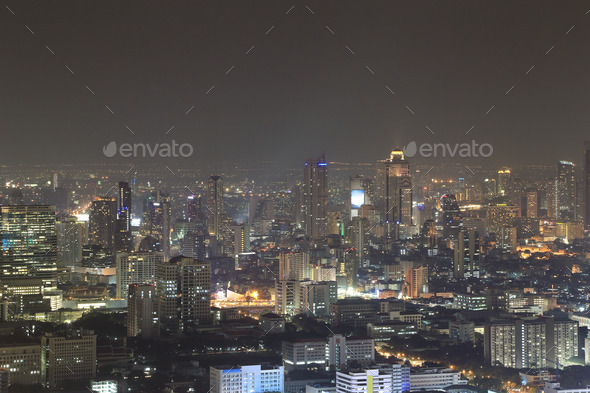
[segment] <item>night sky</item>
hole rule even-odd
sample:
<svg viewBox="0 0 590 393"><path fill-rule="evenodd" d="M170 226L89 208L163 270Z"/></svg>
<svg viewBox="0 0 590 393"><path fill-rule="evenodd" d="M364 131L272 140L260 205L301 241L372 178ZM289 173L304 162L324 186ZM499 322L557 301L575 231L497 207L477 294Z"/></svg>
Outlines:
<svg viewBox="0 0 590 393"><path fill-rule="evenodd" d="M0 163L115 162L102 154L102 147L111 141L135 143L184 142L194 145L194 156L183 161L196 165L278 160L293 163L325 151L329 161L370 162L386 157L392 148L413 141L420 143L487 142L494 146L494 156L479 162L483 165L508 165L555 162L560 159L581 162L583 140L590 140L590 77L590 4L586 1L335 1L309 2L260 1L62 1L58 2L9 0L0 7L1 94L0 119L3 141L0 145Z"/></svg>

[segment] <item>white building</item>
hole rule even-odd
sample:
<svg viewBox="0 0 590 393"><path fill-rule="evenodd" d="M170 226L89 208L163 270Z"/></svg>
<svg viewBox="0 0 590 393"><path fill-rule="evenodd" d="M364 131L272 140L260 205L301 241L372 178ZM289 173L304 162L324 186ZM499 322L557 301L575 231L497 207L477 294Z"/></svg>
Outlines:
<svg viewBox="0 0 590 393"><path fill-rule="evenodd" d="M448 368L439 368L435 367L433 368L420 368L412 369L410 373L410 391L433 390L438 390L443 389L451 385L462 384L467 384L467 381L461 379L461 372L456 372Z"/></svg>
<svg viewBox="0 0 590 393"><path fill-rule="evenodd" d="M392 393L402 393L410 391L410 366L406 366L401 364L393 363L395 364L376 364L381 374L387 374L391 375L392 381Z"/></svg>
<svg viewBox="0 0 590 393"><path fill-rule="evenodd" d="M210 367L210 393L253 393L280 392L284 392L284 367L280 366L264 367L260 365L251 365L247 366L239 366L224 368Z"/></svg>
<svg viewBox="0 0 590 393"><path fill-rule="evenodd" d="M586 365L590 365L590 337L587 337L585 340L585 363Z"/></svg>
<svg viewBox="0 0 590 393"><path fill-rule="evenodd" d="M350 372L346 373L338 372L336 374L336 393L348 393L352 392L359 393L392 393L392 379L390 374L381 374L378 369L369 369L359 372Z"/></svg>
<svg viewBox="0 0 590 393"><path fill-rule="evenodd" d="M99 393L118 393L118 382L114 380L102 380L98 381L94 380L91 383L90 389L92 392Z"/></svg>

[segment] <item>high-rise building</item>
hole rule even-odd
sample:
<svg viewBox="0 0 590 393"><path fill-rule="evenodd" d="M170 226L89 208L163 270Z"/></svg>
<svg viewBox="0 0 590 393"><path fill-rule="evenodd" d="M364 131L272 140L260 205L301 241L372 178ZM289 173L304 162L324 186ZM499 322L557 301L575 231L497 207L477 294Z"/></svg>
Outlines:
<svg viewBox="0 0 590 393"><path fill-rule="evenodd" d="M53 206L41 205L12 205L1 207L1 226L0 235L2 239L2 246L0 250L0 276L4 278L39 278L43 280L44 287L56 287L57 257L57 243L55 210Z"/></svg>
<svg viewBox="0 0 590 393"><path fill-rule="evenodd" d="M377 161L377 190L378 202L377 204L387 228L387 236L394 236L398 224L409 225L413 224L412 213L412 180L409 166L409 162L405 159L403 151L399 150L393 150L388 159Z"/></svg>
<svg viewBox="0 0 590 393"><path fill-rule="evenodd" d="M207 222L209 234L220 240L223 217L224 215L223 195L224 193L222 176L215 175L211 175L208 181L207 188Z"/></svg>
<svg viewBox="0 0 590 393"><path fill-rule="evenodd" d="M146 204L144 208L144 220L142 224L142 235L152 239L157 245L153 251L159 251L163 252L166 258L170 258L170 243L171 221L171 211L169 197L158 196L157 201L154 201L150 199L146 200Z"/></svg>
<svg viewBox="0 0 590 393"><path fill-rule="evenodd" d="M97 245L109 250L113 251L115 246L115 237L117 214L117 199L113 197L95 197L91 204L89 216L89 241L91 245Z"/></svg>
<svg viewBox="0 0 590 393"><path fill-rule="evenodd" d="M292 280L277 280L275 283L275 312L280 315L288 315L292 316L300 313L306 310L302 310L301 297L301 285L300 281Z"/></svg>
<svg viewBox="0 0 590 393"><path fill-rule="evenodd" d="M249 365L245 366L210 367L210 393L249 393L284 392L284 366L275 366L267 367L259 365Z"/></svg>
<svg viewBox="0 0 590 393"><path fill-rule="evenodd" d="M590 229L590 142L585 142L584 147L584 209L584 221L586 229Z"/></svg>
<svg viewBox="0 0 590 393"><path fill-rule="evenodd" d="M82 260L82 250L84 245L87 244L88 238L88 223L79 221L75 218L68 218L56 223L57 243L57 261L59 266L64 266L73 267Z"/></svg>
<svg viewBox="0 0 590 393"><path fill-rule="evenodd" d="M199 221L203 220L202 206L201 201L201 195L190 195L187 199L187 218L190 222Z"/></svg>
<svg viewBox="0 0 590 393"><path fill-rule="evenodd" d="M454 278L475 277L479 277L479 266L481 249L480 246L480 236L478 232L474 230L463 230L459 232L457 241L454 244Z"/></svg>
<svg viewBox="0 0 590 393"><path fill-rule="evenodd" d="M119 182L117 217L115 240L115 250L119 252L131 252L133 243L132 241L131 226L132 215L131 204L131 189L128 182Z"/></svg>
<svg viewBox="0 0 590 393"><path fill-rule="evenodd" d="M538 192L535 190L528 190L525 192L526 198L526 217L529 218L537 218L538 214Z"/></svg>
<svg viewBox="0 0 590 393"><path fill-rule="evenodd" d="M498 234L504 226L513 226L514 221L518 216L518 207L513 205L505 204L495 204L488 206L488 211L487 211L489 227L489 232Z"/></svg>
<svg viewBox="0 0 590 393"><path fill-rule="evenodd" d="M156 279L156 265L164 261L164 254L160 252L141 252L139 253L117 253L116 258L116 297L122 299L126 299L128 295L128 289L130 284L154 284Z"/></svg>
<svg viewBox="0 0 590 393"><path fill-rule="evenodd" d="M413 298L418 298L420 294L424 292L424 288L428 283L428 277L429 273L428 266L422 266L418 267L414 267L410 268L406 277L406 281L407 289L406 296Z"/></svg>
<svg viewBox="0 0 590 393"><path fill-rule="evenodd" d="M140 336L145 338L159 335L158 300L155 285L137 284L130 284L128 290L128 303L127 326L127 336L131 337Z"/></svg>
<svg viewBox="0 0 590 393"><path fill-rule="evenodd" d="M200 261L184 256L177 256L166 262L158 262L156 273L156 283L159 306L159 315L162 328L171 331L185 331L190 330L196 326L211 323L211 264L207 261Z"/></svg>
<svg viewBox="0 0 590 393"><path fill-rule="evenodd" d="M205 260L206 254L205 236L202 232L190 231L185 234L181 243L181 254L184 256L194 258L198 260Z"/></svg>
<svg viewBox="0 0 590 393"><path fill-rule="evenodd" d="M557 218L572 220L574 219L576 196L576 190L575 167L573 163L568 161L560 161L558 164L558 173L557 177L558 189L558 213Z"/></svg>
<svg viewBox="0 0 590 393"><path fill-rule="evenodd" d="M362 393L372 393L376 392L381 393L393 393L392 386L393 383L391 374L380 373L379 369L367 369L360 371L338 372L336 374L336 392L339 393L353 392Z"/></svg>
<svg viewBox="0 0 590 393"><path fill-rule="evenodd" d="M285 280L295 280L300 281L312 278L311 277L311 266L309 262L309 252L297 251L295 252L282 252L279 256L279 273L278 280L282 281Z"/></svg>
<svg viewBox="0 0 590 393"><path fill-rule="evenodd" d="M66 381L77 381L87 383L96 376L96 361L97 357L96 336L92 331L82 330L66 337L60 337L47 334L41 338L41 362L42 366L41 371L42 379L46 387L51 388L58 387Z"/></svg>
<svg viewBox="0 0 590 393"><path fill-rule="evenodd" d="M463 226L459 207L455 195L451 194L445 194L441 199L441 207L443 211L442 217L443 235L443 239L457 239L458 236Z"/></svg>
<svg viewBox="0 0 590 393"><path fill-rule="evenodd" d="M301 293L302 297L301 302L302 311L314 317L325 317L330 316L330 305L336 303L337 299L337 282L335 281L316 282L310 281L305 281L301 283Z"/></svg>
<svg viewBox="0 0 590 393"><path fill-rule="evenodd" d="M541 368L554 367L556 360L564 366L569 359L578 355L578 321L556 320L550 318L499 320L493 321L485 326L484 345L484 356L491 364L511 368Z"/></svg>
<svg viewBox="0 0 590 393"><path fill-rule="evenodd" d="M499 170L497 176L497 194L500 196L508 195L510 186L511 178L511 173L510 169L506 169Z"/></svg>
<svg viewBox="0 0 590 393"><path fill-rule="evenodd" d="M304 179L302 185L302 204L301 208L302 212L302 226L307 236L317 240L323 240L327 235L327 215L328 195L327 172L327 164L323 156L315 160L311 159L305 162L304 173Z"/></svg>
<svg viewBox="0 0 590 393"><path fill-rule="evenodd" d="M359 175L360 176L350 177L350 201L346 204L349 205L350 215L350 220L359 215L359 211L362 205L367 205L371 204L370 194L371 180Z"/></svg>

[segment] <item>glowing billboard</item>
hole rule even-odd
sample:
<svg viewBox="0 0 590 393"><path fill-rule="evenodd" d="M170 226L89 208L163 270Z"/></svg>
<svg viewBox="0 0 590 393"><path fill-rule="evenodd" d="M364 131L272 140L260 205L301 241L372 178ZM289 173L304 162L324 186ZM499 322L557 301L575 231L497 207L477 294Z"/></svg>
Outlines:
<svg viewBox="0 0 590 393"><path fill-rule="evenodd" d="M353 190L355 189L351 190L351 208L354 209L360 209L361 205L363 205L365 200L364 195L365 191L363 190Z"/></svg>

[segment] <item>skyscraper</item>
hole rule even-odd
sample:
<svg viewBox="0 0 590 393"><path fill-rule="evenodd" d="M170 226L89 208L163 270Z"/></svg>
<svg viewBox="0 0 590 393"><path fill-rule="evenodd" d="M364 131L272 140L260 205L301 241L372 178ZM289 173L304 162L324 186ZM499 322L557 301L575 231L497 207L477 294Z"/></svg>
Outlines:
<svg viewBox="0 0 590 393"><path fill-rule="evenodd" d="M327 183L327 164L323 156L315 160L306 160L304 170L304 178L302 186L302 226L307 236L317 240L324 239L327 235L327 202L328 198Z"/></svg>
<svg viewBox="0 0 590 393"><path fill-rule="evenodd" d="M95 197L95 198L91 205L89 217L89 240L91 245L97 245L107 249L114 250L116 222L117 218L117 200L113 197Z"/></svg>
<svg viewBox="0 0 590 393"><path fill-rule="evenodd" d="M9 278L29 278L34 277L42 279L44 287L52 287L56 286L57 244L55 210L54 206L40 205L14 205L1 207L1 230L2 246L0 250L0 272L2 277Z"/></svg>
<svg viewBox="0 0 590 393"><path fill-rule="evenodd" d="M498 171L497 186L497 194L501 196L507 195L509 193L511 178L511 173L510 169L503 169Z"/></svg>
<svg viewBox="0 0 590 393"><path fill-rule="evenodd" d="M575 166L572 162L566 161L560 161L558 164L558 173L557 177L558 185L558 218L572 220L574 219L576 194Z"/></svg>
<svg viewBox="0 0 590 393"><path fill-rule="evenodd" d="M192 258L181 256L177 256L166 262L159 262L156 268L156 286L159 304L158 309L161 327L169 331L183 331L190 330L198 325L210 323L211 319L211 307L210 303L211 297L211 266L209 261L198 261Z"/></svg>
<svg viewBox="0 0 590 393"><path fill-rule="evenodd" d="M146 337L150 337L159 335L159 331L158 306L156 289L155 285L137 284L131 284L128 288L128 305L127 328L127 337L133 337L137 336Z"/></svg>
<svg viewBox="0 0 590 393"><path fill-rule="evenodd" d="M171 220L171 211L169 199L168 197L159 197L157 201L147 200L146 203L144 213L144 221L142 224L142 235L152 237L159 245L156 250L164 252L166 258L170 258L170 242Z"/></svg>
<svg viewBox="0 0 590 393"><path fill-rule="evenodd" d="M584 147L584 221L586 229L590 229L590 142L585 142Z"/></svg>
<svg viewBox="0 0 590 393"><path fill-rule="evenodd" d="M377 183L378 207L382 215L383 222L386 224L387 235L392 236L397 225L412 225L412 182L409 165L409 162L405 159L403 151L397 149L392 151L389 158L377 162Z"/></svg>
<svg viewBox="0 0 590 393"><path fill-rule="evenodd" d="M82 260L82 251L83 247L88 241L88 222L80 222L75 218L68 218L56 223L57 240L58 262L58 266L73 266Z"/></svg>
<svg viewBox="0 0 590 393"><path fill-rule="evenodd" d="M457 239L458 236L463 226L459 207L454 194L446 194L441 199L441 205L443 212L442 216L443 236L444 239Z"/></svg>
<svg viewBox="0 0 590 393"><path fill-rule="evenodd" d="M474 277L479 277L480 247L480 236L478 232L474 230L463 230L459 232L457 241L455 242L454 259L454 270L453 274L455 278Z"/></svg>
<svg viewBox="0 0 590 393"><path fill-rule="evenodd" d="M131 202L131 190L128 182L119 182L118 204L117 215L117 220L115 238L115 247L116 251L121 251L130 252L132 249L131 222L132 217Z"/></svg>
<svg viewBox="0 0 590 393"><path fill-rule="evenodd" d="M223 200L223 181L221 176L213 175L208 179L207 190L207 224L209 233L217 239L220 239L224 209Z"/></svg>
<svg viewBox="0 0 590 393"><path fill-rule="evenodd" d="M130 284L151 284L155 283L156 269L157 264L164 262L164 254L160 252L149 252L145 253L117 253L116 258L116 297L126 300L128 288Z"/></svg>
<svg viewBox="0 0 590 393"><path fill-rule="evenodd" d="M201 195L190 195L187 199L187 218L189 222L200 221L203 219L202 209L201 202Z"/></svg>

